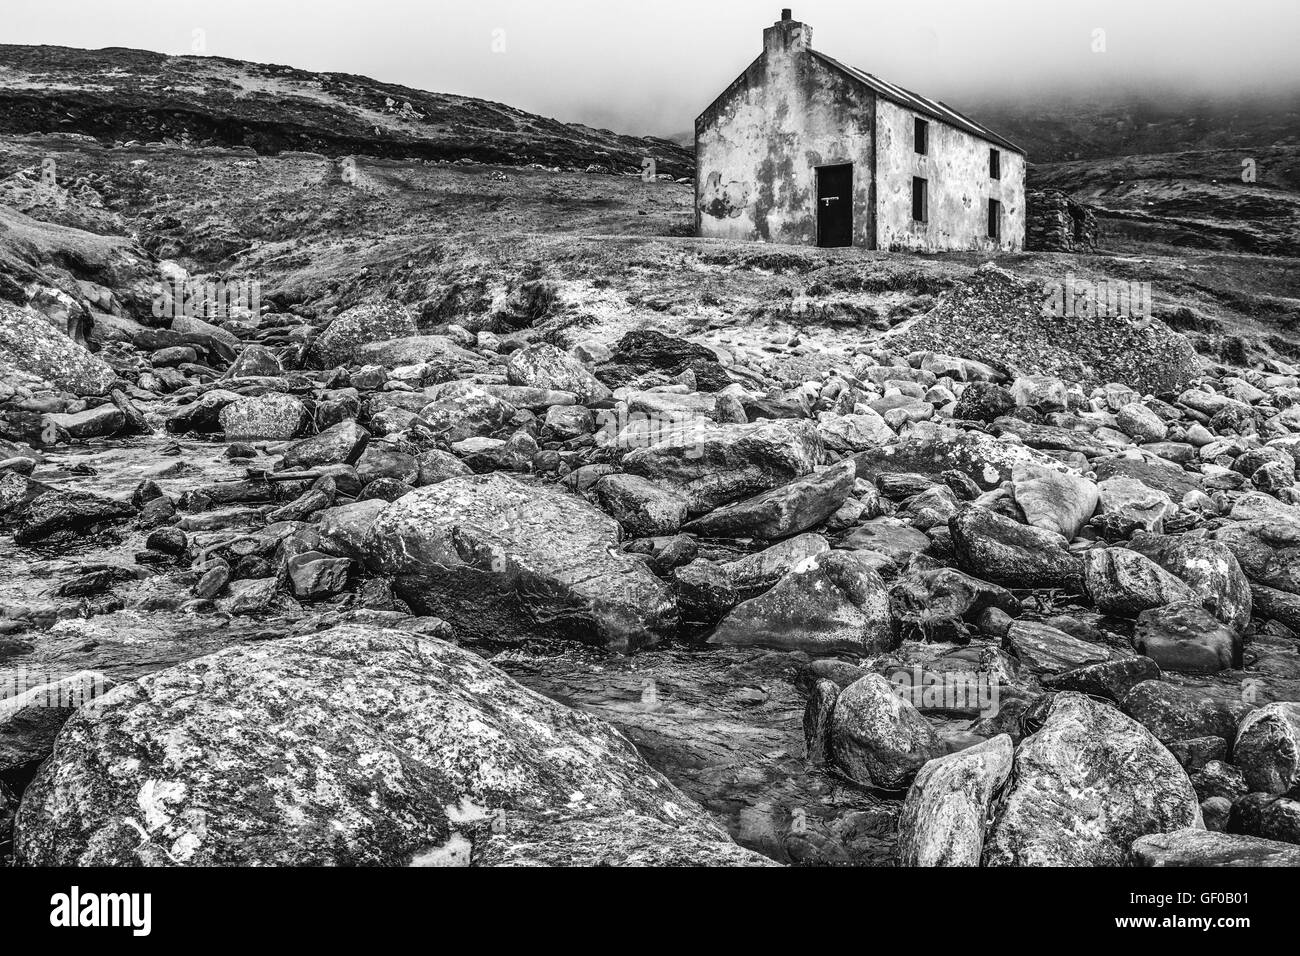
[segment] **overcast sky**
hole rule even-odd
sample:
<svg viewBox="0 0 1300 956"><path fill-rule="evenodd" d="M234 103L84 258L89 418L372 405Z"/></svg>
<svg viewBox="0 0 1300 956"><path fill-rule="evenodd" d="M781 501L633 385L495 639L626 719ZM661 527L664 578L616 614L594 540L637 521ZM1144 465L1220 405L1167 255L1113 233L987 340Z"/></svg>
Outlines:
<svg viewBox="0 0 1300 956"><path fill-rule="evenodd" d="M781 3L730 0L327 0L0 0L0 42L57 44L88 48L122 46L189 54L199 29L209 54L320 70L356 73L427 90L453 92L495 100L549 116L632 132L667 135L692 129L693 119L761 50L761 30L779 17ZM795 18L812 25L814 46L845 62L959 106L991 96L1037 96L1061 86L1145 89L1161 86L1200 91L1300 90L1300 0L853 0L806 0L793 3Z"/></svg>

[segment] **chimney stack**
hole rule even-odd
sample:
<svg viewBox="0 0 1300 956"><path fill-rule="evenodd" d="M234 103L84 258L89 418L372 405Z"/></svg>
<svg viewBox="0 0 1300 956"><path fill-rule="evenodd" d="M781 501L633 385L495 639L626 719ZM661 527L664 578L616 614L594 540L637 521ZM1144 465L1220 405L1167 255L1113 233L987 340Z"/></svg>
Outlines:
<svg viewBox="0 0 1300 956"><path fill-rule="evenodd" d="M772 26L764 30L764 50L769 53L792 53L801 52L810 48L812 31L810 27L793 19L791 8L782 8L781 19Z"/></svg>

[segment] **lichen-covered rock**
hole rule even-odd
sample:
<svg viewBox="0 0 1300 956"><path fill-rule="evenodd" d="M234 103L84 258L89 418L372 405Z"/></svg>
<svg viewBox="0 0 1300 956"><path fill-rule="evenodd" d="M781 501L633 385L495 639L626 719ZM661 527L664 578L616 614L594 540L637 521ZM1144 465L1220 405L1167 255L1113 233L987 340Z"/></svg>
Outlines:
<svg viewBox="0 0 1300 956"><path fill-rule="evenodd" d="M280 467L287 470L309 469L317 466L343 464L354 465L364 452L370 439L370 433L351 419L335 424L315 435L297 442L286 449L281 460Z"/></svg>
<svg viewBox="0 0 1300 956"><path fill-rule="evenodd" d="M65 334L58 332L43 315L0 300L0 381L15 382L26 376L33 376L51 387L79 395L107 395L117 376L111 367Z"/></svg>
<svg viewBox="0 0 1300 956"><path fill-rule="evenodd" d="M1057 866L1112 866L1132 864L1131 846L1138 837L1201 825L1199 802L1184 769L1147 729L1114 708L1072 691L1055 695L1040 730L1023 740L1016 752L1012 783L991 830L984 857L985 865Z"/></svg>
<svg viewBox="0 0 1300 956"><path fill-rule="evenodd" d="M270 392L262 395L241 397L223 407L218 416L227 441L255 439L285 440L297 437L307 425L309 418L306 408L298 398L284 393Z"/></svg>
<svg viewBox="0 0 1300 956"><path fill-rule="evenodd" d="M695 623L713 624L731 608L768 590L794 568L803 564L808 558L831 550L828 541L819 534L806 533L785 540L765 549L732 561L719 561L697 558L673 572L684 620Z"/></svg>
<svg viewBox="0 0 1300 956"><path fill-rule="evenodd" d="M580 403L586 404L607 399L612 396L612 391L574 357L547 343L538 343L512 353L507 363L506 371L510 384L574 393Z"/></svg>
<svg viewBox="0 0 1300 956"><path fill-rule="evenodd" d="M763 859L734 845L704 812L648 766L628 741L606 723L528 691L481 658L437 639L370 627L344 626L309 636L243 645L157 673L109 693L94 716L79 711L66 725L51 757L28 790L16 824L15 857L20 865L419 865L503 863L763 863Z"/></svg>
<svg viewBox="0 0 1300 956"><path fill-rule="evenodd" d="M890 648L893 639L888 590L868 557L858 552L833 550L810 556L794 567L768 591L736 606L721 622L708 642L714 644L768 647L825 654L840 652L870 654Z"/></svg>
<svg viewBox="0 0 1300 956"><path fill-rule="evenodd" d="M130 503L86 492L51 489L31 499L15 513L14 541L20 544L27 544L62 534L82 534L102 525L120 521L135 515L135 509Z"/></svg>
<svg viewBox="0 0 1300 956"><path fill-rule="evenodd" d="M801 478L743 501L725 506L688 523L683 530L705 537L751 537L770 540L792 536L822 523L842 505L853 489L856 474L853 461L847 459L819 473Z"/></svg>
<svg viewBox="0 0 1300 956"><path fill-rule="evenodd" d="M1244 632L1250 621L1252 610L1252 595L1249 582L1232 550L1224 543L1211 539L1186 536L1165 536L1139 533L1126 546L1145 555L1188 584L1204 607L1224 623L1238 632Z"/></svg>
<svg viewBox="0 0 1300 956"><path fill-rule="evenodd" d="M362 304L347 310L334 319L313 343L312 356L320 368L359 364L358 355L360 347L367 344L414 336L418 331L415 321L407 309L396 302L382 301Z"/></svg>
<svg viewBox="0 0 1300 956"><path fill-rule="evenodd" d="M1197 595L1181 580L1138 552L1120 548L1098 548L1085 553L1083 566L1085 587L1094 604L1101 613L1130 617L1150 609L1173 603L1197 600Z"/></svg>
<svg viewBox="0 0 1300 956"><path fill-rule="evenodd" d="M427 392L430 400L420 411L420 417L436 436L450 443L478 436L487 436L501 429L510 422L516 411L512 405L469 383L463 382L452 382L437 386Z"/></svg>
<svg viewBox="0 0 1300 956"><path fill-rule="evenodd" d="M1012 768L1014 749L1010 736L1001 734L992 739L958 752L929 761L919 771L907 795L899 822L899 860L904 866L979 866L992 800L1007 780Z"/></svg>
<svg viewBox="0 0 1300 956"><path fill-rule="evenodd" d="M838 695L832 718L831 741L834 762L850 777L861 784L893 790L906 788L918 770L927 762L943 753L943 745L928 722L910 702L902 698L883 676L870 674L853 682Z"/></svg>
<svg viewBox="0 0 1300 956"><path fill-rule="evenodd" d="M674 534L682 525L688 512L688 502L685 496L673 489L634 475L620 474L603 476L591 489L591 495L604 510L618 521L629 537L643 537Z"/></svg>
<svg viewBox="0 0 1300 956"><path fill-rule="evenodd" d="M1078 589L1082 583L1082 560L1064 549L1062 540L1058 535L1024 525L978 505L965 505L949 521L958 567L971 574L1004 585L1021 588L1059 588Z"/></svg>
<svg viewBox="0 0 1300 956"><path fill-rule="evenodd" d="M623 458L623 467L630 473L673 484L688 497L692 514L699 514L725 504L784 484L812 472L823 456L821 440L811 422L804 420L761 421L749 424L718 425L700 420L682 423L659 436L662 440L645 447L636 447Z"/></svg>
<svg viewBox="0 0 1300 956"><path fill-rule="evenodd" d="M576 638L623 650L652 645L675 631L678 612L671 591L640 562L615 550L621 533L616 521L576 496L495 474L454 478L409 492L378 515L367 532L364 548L371 569L395 576L397 591L413 606L442 617L464 634L495 641L516 641L528 636Z"/></svg>
<svg viewBox="0 0 1300 956"><path fill-rule="evenodd" d="M1246 715L1238 728L1233 749L1233 761L1241 770L1251 791L1273 794L1300 793L1300 702L1274 702L1259 708Z"/></svg>

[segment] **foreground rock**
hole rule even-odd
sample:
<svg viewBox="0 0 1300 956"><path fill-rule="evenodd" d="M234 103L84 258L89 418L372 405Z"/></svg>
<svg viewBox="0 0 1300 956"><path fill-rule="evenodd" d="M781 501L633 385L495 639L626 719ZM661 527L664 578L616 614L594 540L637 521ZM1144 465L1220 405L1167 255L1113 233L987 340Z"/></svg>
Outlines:
<svg viewBox="0 0 1300 956"><path fill-rule="evenodd" d="M408 493L379 514L365 536L364 557L374 571L396 576L396 588L410 604L444 618L464 633L483 640L513 642L528 636L564 637L598 643L623 651L651 645L676 630L677 612L672 593L641 563L614 550L621 533L617 522L585 501L550 488L527 485L502 473L454 478Z"/></svg>
<svg viewBox="0 0 1300 956"><path fill-rule="evenodd" d="M1238 834L1221 833L1198 828L1187 828L1171 832L1146 835L1133 842L1132 851L1136 864L1148 867L1300 867L1300 845Z"/></svg>
<svg viewBox="0 0 1300 956"><path fill-rule="evenodd" d="M754 537L764 539L777 539L794 535L820 524L840 507L853 489L856 473L853 461L846 460L818 474L795 481L741 502L721 508L687 524L683 530L706 537Z"/></svg>
<svg viewBox="0 0 1300 956"><path fill-rule="evenodd" d="M98 714L77 713L64 728L51 758L28 789L16 823L15 856L19 865L306 865L467 865L508 862L544 865L613 863L747 864L766 861L732 843L706 814L648 766L627 740L604 722L531 693L478 657L439 640L373 627L345 626L309 636L233 648L152 675L103 697ZM303 740L324 740L330 745L303 747Z"/></svg>
<svg viewBox="0 0 1300 956"><path fill-rule="evenodd" d="M1069 691L1055 696L1042 727L1022 742L1016 753L1013 783L990 834L984 857L987 865L1056 866L1112 866L1132 863L1131 845L1139 836L1201 825L1198 798L1183 768L1149 731L1114 708Z"/></svg>
<svg viewBox="0 0 1300 956"><path fill-rule="evenodd" d="M0 381L15 385L27 378L78 395L106 395L116 379L116 373L107 364L65 335L56 330L44 316L0 300Z"/></svg>
<svg viewBox="0 0 1300 956"><path fill-rule="evenodd" d="M1013 746L1009 736L1002 734L988 741L951 755L932 760L923 766L908 793L899 822L899 859L903 866L979 866L993 797L1007 780L1012 768Z"/></svg>

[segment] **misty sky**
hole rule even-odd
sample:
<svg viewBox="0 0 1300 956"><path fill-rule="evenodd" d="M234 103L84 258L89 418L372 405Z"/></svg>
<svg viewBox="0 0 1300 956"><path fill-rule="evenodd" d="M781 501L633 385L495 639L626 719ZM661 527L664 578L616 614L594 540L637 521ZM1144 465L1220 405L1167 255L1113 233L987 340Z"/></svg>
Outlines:
<svg viewBox="0 0 1300 956"><path fill-rule="evenodd" d="M761 51L761 30L779 17L781 3L746 0L497 0L190 0L0 0L0 42L57 44L88 48L124 46L189 54L196 30L202 30L208 54L326 71L357 73L418 88L483 97L556 118L631 132L667 135L691 130L694 116ZM1300 0L906 0L894 4L872 0L785 0L814 31L813 45L838 59L958 106L994 96L1038 96L1058 88L1181 89L1229 93L1300 88ZM1104 30L1105 52L1093 52L1097 29Z"/></svg>

